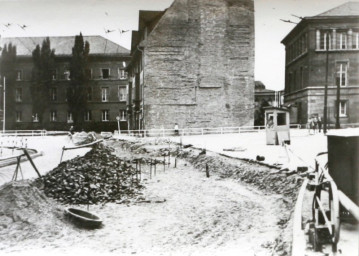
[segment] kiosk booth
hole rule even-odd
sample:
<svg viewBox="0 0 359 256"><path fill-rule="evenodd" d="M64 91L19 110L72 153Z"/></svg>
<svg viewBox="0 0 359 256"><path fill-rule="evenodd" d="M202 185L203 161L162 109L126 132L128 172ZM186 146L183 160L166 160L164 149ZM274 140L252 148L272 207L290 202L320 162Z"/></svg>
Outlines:
<svg viewBox="0 0 359 256"><path fill-rule="evenodd" d="M266 139L266 145L282 145L283 143L290 144L290 121L289 110L285 108L282 108L270 106L264 108L265 112L265 117Z"/></svg>

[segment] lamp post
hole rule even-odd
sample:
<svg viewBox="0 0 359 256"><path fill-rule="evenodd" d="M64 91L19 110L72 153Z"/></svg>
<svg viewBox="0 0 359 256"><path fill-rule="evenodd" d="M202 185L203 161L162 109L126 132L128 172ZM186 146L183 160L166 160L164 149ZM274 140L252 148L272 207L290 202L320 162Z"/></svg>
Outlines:
<svg viewBox="0 0 359 256"><path fill-rule="evenodd" d="M5 123L6 119L5 121L6 117L6 79L4 75L3 80L3 135L5 132Z"/></svg>
<svg viewBox="0 0 359 256"><path fill-rule="evenodd" d="M323 131L325 135L327 132L327 124L328 120L327 115L327 106L328 88L328 72L329 66L328 68L329 62L329 36L327 32L326 37L326 43L327 41L326 50L326 65L325 82L324 99L324 115L323 122L324 124Z"/></svg>
<svg viewBox="0 0 359 256"><path fill-rule="evenodd" d="M120 116L117 116L116 118L118 125L118 133L121 134L120 127Z"/></svg>

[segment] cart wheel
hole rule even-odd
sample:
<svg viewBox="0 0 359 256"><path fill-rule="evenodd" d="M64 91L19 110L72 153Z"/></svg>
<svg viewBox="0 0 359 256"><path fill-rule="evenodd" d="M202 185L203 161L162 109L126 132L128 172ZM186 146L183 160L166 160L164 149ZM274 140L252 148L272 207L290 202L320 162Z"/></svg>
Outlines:
<svg viewBox="0 0 359 256"><path fill-rule="evenodd" d="M332 251L335 252L337 251L337 244L339 240L340 234L340 219L339 200L337 187L334 181L330 181L331 186L329 188L329 195L330 215L330 220L332 223L333 232L332 241Z"/></svg>

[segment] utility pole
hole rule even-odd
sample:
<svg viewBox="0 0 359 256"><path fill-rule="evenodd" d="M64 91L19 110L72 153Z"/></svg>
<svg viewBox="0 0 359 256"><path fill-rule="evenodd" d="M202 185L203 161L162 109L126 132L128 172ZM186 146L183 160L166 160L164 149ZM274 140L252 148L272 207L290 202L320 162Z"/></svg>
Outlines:
<svg viewBox="0 0 359 256"><path fill-rule="evenodd" d="M5 134L5 127L6 111L6 78L4 75L3 84L4 87L3 92L3 134Z"/></svg>
<svg viewBox="0 0 359 256"><path fill-rule="evenodd" d="M324 100L324 109L323 122L324 124L323 131L325 135L327 132L327 124L328 120L327 113L327 106L328 88L328 72L329 66L328 68L329 62L329 35L330 34L326 33L326 46L325 44L326 50L326 64L325 81Z"/></svg>
<svg viewBox="0 0 359 256"><path fill-rule="evenodd" d="M340 129L340 87L342 82L341 78L342 80L342 72L340 72L340 78L338 83L337 81L337 86L336 109L336 124L335 128L338 129ZM340 71L342 71L341 69Z"/></svg>

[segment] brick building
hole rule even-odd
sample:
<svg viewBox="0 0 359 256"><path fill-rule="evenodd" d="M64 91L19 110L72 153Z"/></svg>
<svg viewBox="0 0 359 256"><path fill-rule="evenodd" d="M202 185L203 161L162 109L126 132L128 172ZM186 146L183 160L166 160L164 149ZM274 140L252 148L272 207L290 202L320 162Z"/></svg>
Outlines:
<svg viewBox="0 0 359 256"><path fill-rule="evenodd" d="M253 0L175 0L169 8L164 11L139 11L139 30L133 32L131 53L132 59L129 68L131 93L129 98L128 109L132 121L131 128L138 129L173 128L176 122L180 128L191 127L208 127L253 125L254 101L254 5Z"/></svg>
<svg viewBox="0 0 359 256"><path fill-rule="evenodd" d="M56 50L55 68L53 71L53 79L49 94L50 99L50 103L44 114L44 124L39 124L37 117L37 113L33 113L32 108L32 101L30 89L32 77L33 62L32 57L32 52L36 46L42 44L44 37L18 37L14 38L0 38L0 45L3 46L10 43L16 46L17 50L16 65L16 80L15 84L12 88L7 86L6 91L13 90L12 94L15 98L15 109L6 109L6 129L34 129L67 130L73 124L72 115L68 110L68 105L66 99L66 93L70 85L69 70L70 61L75 37L50 37L51 48ZM126 112L126 105L128 80L125 68L130 59L130 51L100 36L84 36L84 41L88 41L90 45L89 68L90 80L88 86L88 109L84 117L84 127L86 130L107 131L112 131L117 129L117 124L116 117L120 116L122 129L127 129Z"/></svg>
<svg viewBox="0 0 359 256"><path fill-rule="evenodd" d="M329 123L334 124L336 119L336 110L339 105L339 113L340 123L355 123L359 122L359 43L359 2L349 2L316 16L310 17L304 17L282 41L285 46L286 52L285 83L285 103L291 107L292 113L296 118L296 123L306 123L308 118L313 115L319 115L323 117L324 109L324 90L327 77L328 81L328 111L327 111ZM340 95L339 104L337 104L337 88L339 88ZM326 77L326 67L328 63L328 74Z"/></svg>

